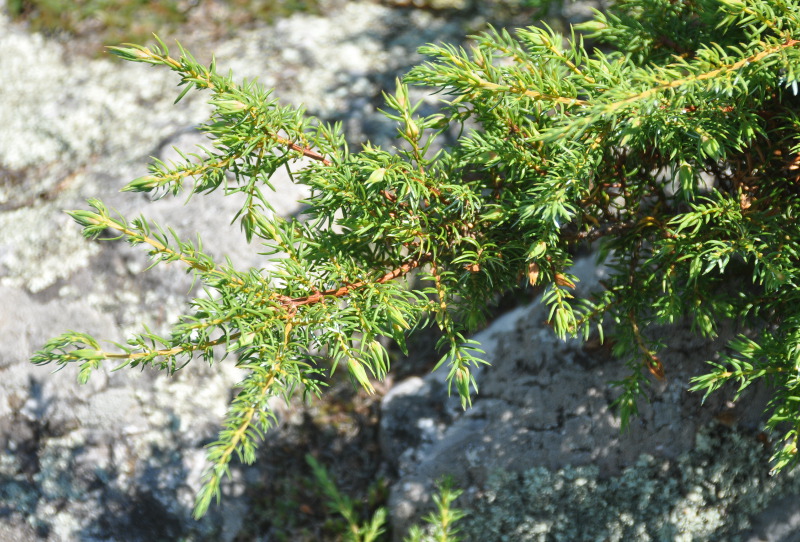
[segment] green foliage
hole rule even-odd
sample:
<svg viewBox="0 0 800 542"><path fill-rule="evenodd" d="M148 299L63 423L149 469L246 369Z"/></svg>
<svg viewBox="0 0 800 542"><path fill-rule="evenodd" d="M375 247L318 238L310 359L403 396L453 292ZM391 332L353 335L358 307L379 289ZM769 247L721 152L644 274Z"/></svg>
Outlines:
<svg viewBox="0 0 800 542"><path fill-rule="evenodd" d="M352 499L342 494L332 480L323 466L310 455L306 455L306 460L313 472L317 485L326 497L329 509L334 513L341 515L347 523L342 540L346 542L373 542L380 539L381 535L385 533L384 526L387 514L385 508L379 508L365 525L360 525L360 518Z"/></svg>
<svg viewBox="0 0 800 542"><path fill-rule="evenodd" d="M331 512L341 515L347 525L343 532L342 541L347 542L375 542L384 538L385 531L383 527L386 521L387 513L385 508L378 508L369 521L362 525L354 503L350 498L342 494L331 479L324 467L310 455L306 455L306 460L311 468L318 487L326 497L328 506ZM459 542L458 531L454 524L466 516L462 510L453 507L454 501L461 495L462 491L453 489L451 479L443 479L437 485L438 492L432 496L437 510L431 512L422 519L428 524L426 529L418 525L413 525L404 541L409 542Z"/></svg>
<svg viewBox="0 0 800 542"><path fill-rule="evenodd" d="M554 332L561 338L613 331L615 352L630 368L617 403L625 425L652 378L662 379L669 370L657 356L661 345L652 328L688 317L702 337L715 337L722 322L732 322L741 333L695 382L694 389L710 393L731 382L743 389L761 377L774 386L767 427L783 436L783 444L773 457L775 470L796 465L800 423L800 296L798 286L800 151L797 86L800 37L800 6L776 0L622 0L578 29L609 49L588 51L580 34L563 37L545 27L477 35L470 51L447 45L429 45L420 50L430 61L413 69L386 99L386 116L398 123L398 147L384 150L368 144L352 153L338 125L331 126L281 104L255 82L239 82L197 62L185 49L173 58L164 45L112 47L118 57L176 71L185 90L207 91L214 113L201 130L211 137L211 145L175 164L156 163L125 189L161 195L215 191L244 196L235 218L248 239L270 258L270 269L237 270L212 260L202 249L141 218L129 222L92 200L92 211L71 212L89 238L108 234L148 248L153 263L180 262L204 288L166 338L146 331L110 353L88 336L71 332L50 341L33 359L34 363L80 364L82 381L105 359L174 371L198 357L215 364L214 348L224 348L246 372L218 440L209 446L210 467L197 502L198 517L220 493L219 485L233 457L253 462L258 441L274 422L267 408L273 395L320 394L326 375L341 366L366 391L390 369L381 337L390 337L402 347L408 333L432 325L442 331L439 346L451 386L466 407L476 386L472 371L481 362L478 346L465 337L482 322L497 293L527 282L542 289ZM270 178L280 168L311 190L307 220L274 217L269 204ZM609 272L600 291L580 299L570 269L577 248L594 245ZM406 85L429 86L442 93L441 112L421 117ZM461 134L453 148L437 149L435 139L448 129ZM408 279L414 273L424 280L412 288Z"/></svg>
<svg viewBox="0 0 800 542"><path fill-rule="evenodd" d="M412 526L405 541L410 542L458 542L463 539L459 535L459 530L454 524L466 516L465 512L453 506L454 501L461 495L462 491L453 489L452 480L444 479L438 483L438 493L433 495L433 499L436 509L422 519L428 524L426 529L418 525Z"/></svg>

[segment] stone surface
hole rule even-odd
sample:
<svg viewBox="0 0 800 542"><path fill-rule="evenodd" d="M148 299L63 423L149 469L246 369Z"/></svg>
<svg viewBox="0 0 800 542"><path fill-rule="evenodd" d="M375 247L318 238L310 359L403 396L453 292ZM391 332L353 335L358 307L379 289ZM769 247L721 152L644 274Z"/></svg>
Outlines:
<svg viewBox="0 0 800 542"><path fill-rule="evenodd" d="M602 476L596 465L568 466L557 469L535 467L522 471L496 471L482 488L472 515L465 521L464 528L468 540L495 540L512 539L519 542L552 540L642 540L791 540L788 529L782 535L778 529L750 535L751 527L762 520L754 518L770 506L770 501L777 495L796 495L800 489L800 479L796 476L769 477L765 464L770 455L749 436L719 425L703 427L698 431L694 445L674 460L643 454L616 476Z"/></svg>
<svg viewBox="0 0 800 542"><path fill-rule="evenodd" d="M480 393L474 398L473 407L465 411L449 396L440 373L399 383L383 400L382 437L383 451L398 473L389 501L397 538L429 508L434 482L447 475L466 492L460 504L473 512L465 524L467 540L728 540L763 522L777 533L770 500L800 493L800 481L796 475L771 477L760 431L760 415L768 399L763 390L751 389L734 405L724 392L710 397L702 407L700 395L688 393L691 377L703 371L702 360L713 359L721 341L708 342L695 338L686 327L664 328L662 337L668 346L661 357L667 372L666 382L655 382L628 430L623 433L611 406L616 394L610 382L624 378L627 369L601 349L585 348L577 341L559 341L545 324L547 308L534 302L508 313L475 337L484 345L490 365L476 375ZM588 259L577 262L574 271L582 279L578 290L585 292L603 275ZM778 521L796 521L791 514Z"/></svg>
<svg viewBox="0 0 800 542"><path fill-rule="evenodd" d="M110 375L105 370L94 376L86 386L79 386L68 372L52 375L52 368L31 366L26 358L56 331L76 327L113 340L120 335L112 317L74 302L53 301L42 302L17 289L0 286L0 325L3 349L0 372L4 393L0 394L0 512L5 522L25 533L26 525L36 531L36 539L63 540L98 538L103 539L125 532L127 540L151 540L183 533L206 537L218 532L238 517L216 509L203 523L190 520L193 495L204 460L202 447L224 411L228 391L235 375L198 366L174 379L154 378L152 373L124 372ZM35 538L13 538L22 542Z"/></svg>

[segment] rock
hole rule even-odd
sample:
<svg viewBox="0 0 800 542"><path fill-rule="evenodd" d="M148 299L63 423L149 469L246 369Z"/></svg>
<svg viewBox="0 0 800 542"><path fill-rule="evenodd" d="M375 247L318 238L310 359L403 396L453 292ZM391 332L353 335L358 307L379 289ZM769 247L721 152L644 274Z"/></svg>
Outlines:
<svg viewBox="0 0 800 542"><path fill-rule="evenodd" d="M397 538L428 509L434 482L446 475L467 492L461 504L473 513L467 523L467 540L588 540L592 531L602 539L639 539L639 531L657 539L671 538L673 533L691 533L702 540L715 533L723 537L747 529L751 517L765 509L771 498L800 491L795 475L772 478L768 476L768 456L759 440L760 416L768 398L764 390L751 390L734 406L724 392L713 396L701 408L699 395L688 393L690 378L703 370L702 361L714 358L721 341L705 342L693 337L686 325L662 329L668 347L661 356L667 371L666 382L654 381L648 402L642 401L629 430L623 434L611 406L616 394L609 382L623 378L628 370L601 350L584 349L578 341L559 341L545 324L547 309L538 303L511 311L474 338L484 345L490 365L476 375L479 391L471 408L462 412L448 395L440 373L399 383L382 401L382 442L384 454L399 476L391 491L390 508ZM575 268L584 292L597 280L590 260L579 261ZM685 499L694 502L686 513L695 515L695 520L678 521ZM727 497L710 496L705 488L691 500L693 487L713 488ZM657 511L646 504L662 494L665 500ZM651 526L651 522L665 521L665 532ZM627 509L636 512L628 519L620 519ZM590 518L585 513L590 507L600 510ZM722 522L719 517L735 517L737 522ZM718 418L732 425L719 427ZM708 514L722 514L714 521Z"/></svg>
<svg viewBox="0 0 800 542"><path fill-rule="evenodd" d="M204 462L203 446L225 409L232 375L223 371L199 370L175 379L155 378L149 373L100 371L86 386L78 386L72 374L51 375L52 368L31 366L26 357L56 331L80 324L84 330L111 339L120 338L112 318L76 302L49 301L45 304L14 288L0 286L0 327L3 350L0 366L4 393L0 395L0 495L10 527L25 532L26 524L34 529L36 536L12 538L21 542L34 539L63 540L94 537L133 540L149 540L186 533L215 537L239 516L215 510L201 523L191 519L192 487L197 487L198 477L187 479L187 473L198 472Z"/></svg>
<svg viewBox="0 0 800 542"><path fill-rule="evenodd" d="M618 475L602 476L595 465L567 466L556 469L536 467L521 471L496 471L482 488L475 507L463 525L467 540L499 540L507 538L522 542L545 540L717 540L750 539L747 534L755 518L772 505L771 500L777 495L796 495L800 490L800 479L795 475L770 477L766 465L769 454L748 435L718 425L700 427L694 447L673 460L643 454ZM762 529L763 537L756 540L790 540L779 535L779 528L771 533ZM789 525L792 520L781 519Z"/></svg>
<svg viewBox="0 0 800 542"><path fill-rule="evenodd" d="M752 518L751 527L741 539L750 542L775 541L791 541L795 540L800 529L800 503L797 498L797 490L795 494L776 498L761 512Z"/></svg>

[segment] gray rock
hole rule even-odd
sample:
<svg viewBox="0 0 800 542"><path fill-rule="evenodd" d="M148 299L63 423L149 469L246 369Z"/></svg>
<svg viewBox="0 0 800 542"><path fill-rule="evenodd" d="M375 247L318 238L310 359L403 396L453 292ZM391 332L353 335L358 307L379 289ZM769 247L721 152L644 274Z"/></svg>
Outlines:
<svg viewBox="0 0 800 542"><path fill-rule="evenodd" d="M26 533L26 524L35 531L36 537L21 536L12 540L120 539L121 532L126 540L151 540L188 534L204 537L218 536L228 523L238 521L238 516L215 509L204 522L194 522L190 516L193 495L204 460L203 445L223 413L233 375L223 371L193 370L177 379L155 378L151 373L99 371L86 386L78 386L72 374L51 375L52 368L32 366L27 360L28 353L58 330L79 326L85 330L110 339L119 338L112 318L76 302L51 301L43 303L14 288L0 286L2 345L0 372L4 393L0 395L0 491L3 515L9 518L8 526Z"/></svg>
<svg viewBox="0 0 800 542"><path fill-rule="evenodd" d="M398 536L428 508L434 482L446 474L467 491L462 504L474 512L468 526L469 540L547 540L639 539L637 528L655 539L674 539L664 533L686 533L699 539L741 533L750 523L750 518L768 507L769 499L799 491L795 477L768 477L768 461L757 438L767 393L756 388L734 405L725 393L712 396L701 408L699 395L688 393L690 377L703 371L702 360L713 359L721 342L704 342L692 336L687 326L661 330L668 347L660 356L667 370L667 381L656 381L628 431L621 434L619 420L609 408L616 394L609 382L623 378L627 368L599 350L584 349L578 341L559 341L545 324L546 308L537 303L512 311L475 337L486 346L488 366L477 375L479 390L472 408L461 412L448 397L439 374L398 384L384 399L382 425L384 453L399 475L391 491L390 508ZM728 496L723 500L702 492L690 513L697 517L678 522L680 503L690 498L694 487L712 487ZM584 291L594 283L591 261L584 260L575 265ZM737 516L737 523L721 523L706 514ZM664 521L666 531L652 530L650 513ZM612 489L621 484L628 486L638 479L643 486L623 492ZM664 495L658 511L645 505L657 495ZM602 508L590 523L585 507ZM714 431L718 418L735 425ZM638 511L627 521L618 518L627 509ZM564 487L543 495L541 487ZM579 488L591 482L591 491Z"/></svg>
<svg viewBox="0 0 800 542"><path fill-rule="evenodd" d="M770 477L765 463L769 454L748 435L718 425L699 428L694 447L673 460L643 454L618 475L601 476L598 467L591 465L553 469L534 467L521 472L496 471L482 488L473 512L463 523L467 540L564 541L602 540L618 541L631 540L754 540L748 533L754 517L770 506L782 506L769 503L777 495L791 495L788 500L794 500L800 490L800 479L795 475ZM762 529L757 540L792 540L792 533L786 529L774 528L770 531ZM788 528L793 524L791 517L778 520Z"/></svg>

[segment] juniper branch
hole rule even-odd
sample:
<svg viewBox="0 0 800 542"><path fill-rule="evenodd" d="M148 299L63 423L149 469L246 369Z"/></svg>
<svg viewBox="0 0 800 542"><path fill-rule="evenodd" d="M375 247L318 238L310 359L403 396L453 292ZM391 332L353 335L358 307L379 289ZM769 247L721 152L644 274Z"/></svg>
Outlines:
<svg viewBox="0 0 800 542"><path fill-rule="evenodd" d="M344 366L355 383L368 391L388 370L388 354L377 338L390 336L402 349L408 332L433 324L441 330L439 366L448 366L448 381L467 408L477 387L472 368L484 362L468 333L482 323L498 293L529 284L542 289L550 324L558 337L614 334L615 352L631 371L619 383L618 407L625 426L651 379L669 377L651 328L688 317L699 334L711 338L726 319L749 331L747 337L732 340L722 358L694 381L696 391L715 392L730 383L741 389L768 377L774 393L765 425L785 440L772 459L775 470L798 464L800 339L800 195L797 171L800 141L797 99L800 76L800 13L794 4L770 0L710 0L676 3L665 0L624 0L579 29L610 49L589 51L576 31L567 40L549 28L486 32L469 51L444 44L422 47L430 61L414 68L386 98L386 117L397 123L398 146L383 150L368 144L351 153L340 128L309 117L302 108L284 107L259 85L219 75L214 61L206 68L182 48L176 59L161 41L155 48L132 45L110 48L118 57L175 71L183 87L208 92L214 114L200 129L210 137L213 147L182 155L180 164L153 163L149 174L129 183L125 189L175 195L191 181L193 194L224 188L225 195L242 192L245 202L236 214L247 239L258 238L273 267L243 272L215 264L201 249L141 220L113 219L100 202L89 201L95 211L71 211L89 238L109 231L131 243L147 245L154 263L180 261L206 288L165 338L145 330L116 353L104 351L93 337L72 331L50 341L33 358L34 363L78 364L82 382L107 359L123 360L123 365L151 364L172 373L179 368L177 358L215 360L215 347L223 347L247 373L217 441L209 449L211 463L195 512L200 516L216 497L233 457L252 462L257 442L272 423L267 400L298 390L318 394L318 376ZM284 167L311 192L306 222L284 219L268 212L272 175ZM595 293L581 297L570 269L578 249L594 246L609 274ZM410 99L407 84L431 87L442 96L442 110L424 117ZM434 151L436 138L446 131L460 132L456 145ZM412 273L427 281L413 286Z"/></svg>

